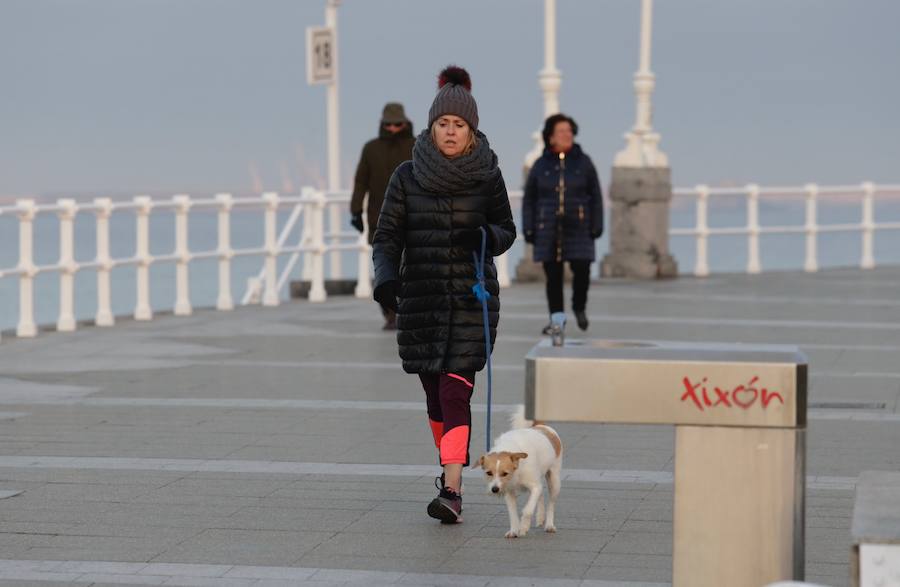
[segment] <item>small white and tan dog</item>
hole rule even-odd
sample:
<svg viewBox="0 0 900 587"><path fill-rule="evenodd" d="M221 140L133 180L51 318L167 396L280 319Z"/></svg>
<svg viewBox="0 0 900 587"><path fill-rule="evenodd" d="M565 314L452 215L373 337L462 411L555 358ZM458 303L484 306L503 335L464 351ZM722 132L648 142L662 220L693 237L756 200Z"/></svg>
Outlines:
<svg viewBox="0 0 900 587"><path fill-rule="evenodd" d="M552 427L526 420L524 416L524 406L520 406L510 419L511 429L497 438L491 452L482 456L474 463L473 468L482 467L489 492L504 495L508 510L510 529L504 536L511 538L526 536L536 510L536 525L543 525L546 532L555 532L554 511L561 484L562 444L559 435ZM528 497L520 519L517 513L516 495L519 490L528 490ZM549 496L545 514L542 478L546 478Z"/></svg>

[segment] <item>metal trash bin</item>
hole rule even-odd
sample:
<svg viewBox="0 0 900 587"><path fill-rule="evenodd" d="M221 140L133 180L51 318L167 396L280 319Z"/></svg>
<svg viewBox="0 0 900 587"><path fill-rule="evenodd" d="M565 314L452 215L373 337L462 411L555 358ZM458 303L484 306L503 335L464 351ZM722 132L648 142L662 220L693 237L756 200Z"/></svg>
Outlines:
<svg viewBox="0 0 900 587"><path fill-rule="evenodd" d="M755 587L781 580L804 579L805 476L807 383L807 357L794 346L642 341L567 340L565 346L555 347L545 340L534 347L526 357L526 417L543 421L649 424L671 424L676 427L673 580L674 587Z"/></svg>

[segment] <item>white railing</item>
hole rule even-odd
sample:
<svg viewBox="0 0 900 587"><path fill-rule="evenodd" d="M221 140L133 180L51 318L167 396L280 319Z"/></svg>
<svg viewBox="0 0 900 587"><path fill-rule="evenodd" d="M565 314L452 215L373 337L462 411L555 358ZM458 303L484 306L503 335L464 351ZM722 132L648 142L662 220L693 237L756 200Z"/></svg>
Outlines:
<svg viewBox="0 0 900 587"><path fill-rule="evenodd" d="M279 303L276 263L278 255L305 253L311 256L312 280L309 298L312 302L325 301L325 294L322 258L327 249L322 238L322 218L326 203L323 193L308 189L300 196L280 197L277 193L265 193L262 198L235 198L228 194L219 194L215 198L194 199L186 195L177 195L169 200L155 200L145 196L137 196L131 201L113 201L108 198L99 198L90 203L79 203L71 199L62 199L53 204L39 204L30 199L19 199L15 206L0 207L0 214L16 214L19 221L19 261L17 267L0 270L0 279L17 275L19 282L19 314L16 334L20 337L34 337L38 331L34 318L34 279L40 273L59 273L59 312L55 329L64 332L76 330L74 278L79 271L95 270L97 279L97 304L95 323L99 326L112 326L115 322L111 307L112 298L110 273L115 267L136 266L136 297L133 315L135 320L144 321L154 318L150 302L150 266L163 263L175 263L175 287L174 314L184 316L193 312L189 287L189 268L192 261L204 259L218 259L218 295L216 305L217 310L231 310L233 306L231 287L231 261L238 256L264 256L264 268L261 276L263 305L274 306ZM231 212L234 207L263 208L265 245L256 248L234 249L230 238ZM37 265L34 260L34 220L38 214L56 214L59 219L60 254L57 264ZM191 211L204 208L218 210L218 245L215 250L189 251L188 217ZM135 217L135 255L127 258L112 258L110 254L110 215L130 211ZM289 246L275 234L278 208L293 204L297 213L310 218L312 229L297 246ZM173 253L164 255L150 255L150 217L156 211L172 211L175 217L175 239ZM96 223L96 258L89 262L75 262L73 222L78 214L94 214Z"/></svg>
<svg viewBox="0 0 900 587"><path fill-rule="evenodd" d="M346 191L330 193L305 187L299 195L284 196L271 192L259 197L236 198L223 193L211 198L194 198L181 194L165 200L140 195L127 202L100 197L86 204L63 198L52 205L21 198L14 206L0 207L0 215L17 215L19 231L18 266L0 270L0 279L18 277L19 290L18 337L34 337L38 328L34 318L35 276L46 272L59 275L59 309L55 329L64 332L76 330L75 275L82 270L96 271L96 326L113 326L111 271L117 267L135 266L135 290L134 320L150 320L154 317L150 301L150 265L174 263L175 296L171 310L178 316L190 315L193 310L189 286L190 267L193 260L218 259L218 286L215 309L232 310L232 259L241 256L258 256L264 258L259 272L249 279L241 303L276 306L302 255L302 279L309 282L309 302L321 302L327 300L325 256L329 253L330 279L342 278L341 253L357 251L356 298L371 297L370 261L372 251L364 237L349 228L346 215L351 195ZM818 271L818 236L823 233L860 232L861 240L860 268L874 268L874 232L900 229L900 222L874 222L875 198L884 195L900 195L900 185L878 185L868 182L855 186L819 186L812 184L799 188L761 187L752 184L741 188L712 188L702 185L692 189L675 189L675 198L696 198L696 219L694 228L670 228L671 237L695 237L696 249L695 276L709 276L708 240L711 236L732 235L748 237L747 273L761 273L760 236L775 234L804 234L805 238L805 271ZM263 221L260 227L264 239L262 247L233 248L231 237L232 210L236 207L263 210ZM797 225L762 225L760 221L760 198L805 198L805 222ZM55 214L59 221L59 255L56 264L36 265L34 219L41 214ZM819 198L834 195L858 197L861 204L860 223L819 224L817 214ZM746 224L741 226L709 227L709 199L723 196L746 197ZM189 250L190 213L197 210L216 211L217 248L197 252ZM111 258L110 217L115 213L134 214L135 255L123 258ZM169 254L151 255L150 217L161 210L175 215L173 251ZM76 262L73 225L79 214L94 214L96 257L90 262ZM501 287L510 286L508 259L506 253L495 260ZM277 225L279 209L291 207L290 215L279 233ZM522 191L509 191L513 211L521 209ZM279 274L278 256L291 255Z"/></svg>
<svg viewBox="0 0 900 587"><path fill-rule="evenodd" d="M0 278L19 277L19 312L16 333L18 337L35 337L38 331L34 316L34 284L37 274L54 273L59 274L59 308L56 331L68 332L76 330L74 281L78 271L95 270L97 280L95 325L113 326L111 271L117 267L136 266L134 319L140 321L152 320L150 265L175 263L175 298L171 309L176 316L187 316L193 313L189 284L191 261L218 258L218 292L215 309L225 311L233 309L232 286L232 259L241 256L262 256L264 261L258 273L247 280L247 288L241 299L241 305L260 303L265 306L276 306L302 254L302 279L310 283L308 298L313 303L327 300L325 284L325 256L329 254L331 280L342 278L341 253L357 251L355 297L368 298L372 295L370 273L371 249L364 236L349 228L345 212L349 209L350 191L329 193L311 188L304 188L299 196L282 196L271 191L259 197L236 198L228 194L219 194L212 198L193 198L183 193L166 200L137 195L130 201L116 201L100 197L87 204L61 198L54 204L41 204L31 199L19 199L14 206L0 207L0 215L17 215L19 231L19 258L17 267L0 270ZM236 249L231 244L232 210L237 207L263 210L263 247ZM59 220L59 258L56 264L36 265L34 258L34 220L40 214L56 214ZM217 249L203 251L189 251L190 212L204 210L217 212ZM113 213L134 213L135 255L125 258L112 258L110 251L110 218ZM89 262L75 262L74 222L79 214L94 214L96 258ZM174 242L171 254L151 255L151 215L163 211L174 213ZM507 258L503 255L496 260L500 285L506 288L510 283ZM290 205L291 212L279 233L277 227L277 212ZM280 255L291 255L279 275L277 260ZM511 199L521 198L521 192L511 192ZM290 244L292 235L298 234L295 245Z"/></svg>
<svg viewBox="0 0 900 587"><path fill-rule="evenodd" d="M875 264L873 243L875 232L881 230L900 230L900 222L874 222L874 199L879 196L900 196L900 185L878 185L868 182L853 186L819 186L815 184L808 184L802 187L763 187L753 184L735 188L711 188L705 185L699 185L694 188L681 188L673 190L675 198L692 197L696 199L696 219L694 228L671 228L669 234L673 237L694 236L696 245L696 256L693 274L697 276L709 276L708 237L727 235L747 236L748 246L746 272L752 274L759 273L763 270L760 259L760 236L776 234L805 234L805 258L803 267L806 272L818 272L818 235L825 233L848 232L859 232L861 236L861 254L859 267L865 269L873 268ZM761 197L774 197L781 198L802 197L805 201L805 219L803 225L761 225L759 219ZM858 197L861 206L859 223L820 224L817 215L819 199L824 196L843 196ZM711 197L740 196L746 198L746 226L709 227L708 214Z"/></svg>
<svg viewBox="0 0 900 587"><path fill-rule="evenodd" d="M371 250L356 232L344 230L348 223L343 214L349 207L352 195L350 191L337 191L325 193L325 205L328 211L326 215L329 222L328 232L324 233L325 249L333 254L329 257L330 266L330 275L332 279L340 279L342 275L340 252L350 250L360 250L357 263L355 297L366 298L372 295L369 262L371 255ZM495 259L499 285L505 288L511 285L509 270L508 254L503 254ZM241 303L246 304L258 301L261 284L262 270L257 278L248 280L248 288ZM299 254L294 253L277 280L279 292L288 280L299 258ZM279 247L288 235L292 233L300 217L299 214L292 214L283 228L279 241ZM523 194L521 190L508 191L513 210L520 204ZM303 279L309 280L312 265L307 258L303 264ZM312 230L305 223L301 235L308 235ZM363 214L363 218L368 231L367 215Z"/></svg>

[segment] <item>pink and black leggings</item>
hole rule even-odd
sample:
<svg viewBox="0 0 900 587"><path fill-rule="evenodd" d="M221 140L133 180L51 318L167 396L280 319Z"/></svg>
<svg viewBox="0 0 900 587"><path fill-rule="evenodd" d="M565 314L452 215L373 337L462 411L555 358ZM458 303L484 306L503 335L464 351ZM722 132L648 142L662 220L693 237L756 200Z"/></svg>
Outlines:
<svg viewBox="0 0 900 587"><path fill-rule="evenodd" d="M452 464L469 465L468 451L471 433L471 417L470 402L474 387L474 372L461 372L440 374L419 374L426 396L428 418L436 447L439 452L441 465Z"/></svg>

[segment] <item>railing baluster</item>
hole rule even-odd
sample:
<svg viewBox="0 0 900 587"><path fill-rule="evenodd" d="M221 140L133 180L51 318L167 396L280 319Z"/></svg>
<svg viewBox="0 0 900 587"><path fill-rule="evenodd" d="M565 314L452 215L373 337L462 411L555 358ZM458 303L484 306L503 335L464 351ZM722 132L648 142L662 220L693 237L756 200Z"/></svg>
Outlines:
<svg viewBox="0 0 900 587"><path fill-rule="evenodd" d="M709 275L707 243L708 235L708 227L707 218L708 202L710 191L708 186L704 185L697 185L696 190L698 195L696 206L696 228L697 234L695 267L694 272L695 276L704 277Z"/></svg>
<svg viewBox="0 0 900 587"><path fill-rule="evenodd" d="M17 337L35 337L37 332L34 316L33 285L34 277L37 273L33 258L33 221L36 213L34 199L19 199L17 202L19 222L19 263L18 268L22 272L19 277L20 290L19 299L20 314L17 329Z"/></svg>
<svg viewBox="0 0 900 587"><path fill-rule="evenodd" d="M231 290L231 260L234 254L231 247L230 234L230 227L231 211L233 207L233 199L231 194L221 193L216 195L216 199L219 204L218 215L218 246L217 250L219 262L218 267L219 290L216 308L221 311L233 310L233 302Z"/></svg>
<svg viewBox="0 0 900 587"><path fill-rule="evenodd" d="M371 248L368 243L368 228L367 215L363 214L364 230L359 236L358 241L359 250L358 259L357 282L354 294L356 298L365 299L371 297L372 291L370 274Z"/></svg>
<svg viewBox="0 0 900 587"><path fill-rule="evenodd" d="M862 253L860 267L864 269L871 269L875 267L873 237L875 228L874 217L874 197L875 187L872 182L864 182L862 185L863 194L862 207Z"/></svg>
<svg viewBox="0 0 900 587"><path fill-rule="evenodd" d="M818 186L815 184L808 184L803 188L806 192L806 209L805 222L806 244L806 254L804 266L804 271L809 272L815 272L818 270L817 255L817 235L818 231L817 218L817 206Z"/></svg>
<svg viewBox="0 0 900 587"><path fill-rule="evenodd" d="M138 207L136 211L136 257L138 262L136 273L136 305L134 315L134 319L138 321L147 321L152 320L153 314L150 302L149 277L149 269L152 259L149 250L149 217L153 204L152 199L148 196L135 196L134 201Z"/></svg>
<svg viewBox="0 0 900 587"><path fill-rule="evenodd" d="M93 203L99 208L96 212L96 245L97 249L96 260L98 264L97 273L97 312L95 316L95 325L100 326L113 326L115 322L111 307L111 276L112 262L110 252L110 242L109 221L112 210L112 200L108 198L96 198Z"/></svg>
<svg viewBox="0 0 900 587"><path fill-rule="evenodd" d="M277 212L279 200L278 194L273 192L263 193L263 199L266 204L264 215L265 243L266 251L263 302L263 306L279 306L279 297L277 287L277 257L278 253L277 238Z"/></svg>
<svg viewBox="0 0 900 587"><path fill-rule="evenodd" d="M299 246L306 246L311 245L312 241L313 227L313 213L308 210L313 206L309 206L303 213L302 223L302 231L299 242ZM313 272L313 252L307 252L303 254L303 262L301 272L301 281L311 281ZM312 197L316 191L312 187L302 192Z"/></svg>
<svg viewBox="0 0 900 587"><path fill-rule="evenodd" d="M509 275L509 271L508 252L504 252L503 254L495 258L495 263L498 276L498 283L501 288L505 288L511 286L511 281Z"/></svg>
<svg viewBox="0 0 900 587"><path fill-rule="evenodd" d="M74 313L74 278L77 268L74 258L74 219L77 212L77 206L74 199L60 199L56 202L62 209L59 213L59 244L60 248L59 263L60 267L59 312L57 323L57 331L62 332L76 331L76 323Z"/></svg>
<svg viewBox="0 0 900 587"><path fill-rule="evenodd" d="M189 267L190 257L188 239L188 233L189 227L188 216L192 201L188 195L180 194L172 197L175 204L175 253L178 258L176 262L176 297L174 311L175 316L187 316L192 314L192 308L190 300L189 279Z"/></svg>
<svg viewBox="0 0 900 587"><path fill-rule="evenodd" d="M747 272L750 274L758 274L761 270L759 244L759 236L760 232L759 219L759 196L760 190L758 185L754 184L749 184L746 188L748 193L747 208L748 252L748 257Z"/></svg>
<svg viewBox="0 0 900 587"><path fill-rule="evenodd" d="M312 256L311 279L309 294L309 302L324 302L327 298L327 293L324 286L324 257L327 248L324 238L324 230L326 199L324 192L316 190L313 196L316 200L312 208L311 220L312 230L312 245L315 249Z"/></svg>
<svg viewBox="0 0 900 587"><path fill-rule="evenodd" d="M335 203L331 203L328 207L329 215L329 231L333 236L330 242L325 242L326 246L339 241L338 235L341 231L341 220L342 216L341 211L341 206ZM340 280L342 277L342 250L333 250L330 255L330 278L334 280Z"/></svg>

